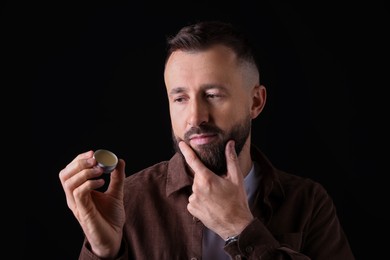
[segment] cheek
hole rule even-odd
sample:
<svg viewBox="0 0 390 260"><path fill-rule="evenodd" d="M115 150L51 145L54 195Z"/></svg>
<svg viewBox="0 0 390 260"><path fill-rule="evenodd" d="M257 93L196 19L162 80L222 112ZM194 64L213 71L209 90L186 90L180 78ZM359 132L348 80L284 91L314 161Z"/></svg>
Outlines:
<svg viewBox="0 0 390 260"><path fill-rule="evenodd" d="M172 131L173 129L174 134L179 137L183 137L184 133L186 129L186 122L185 118L182 113L176 113L173 111L170 112Z"/></svg>
<svg viewBox="0 0 390 260"><path fill-rule="evenodd" d="M235 126L245 118L248 117L249 112L248 109L238 104L237 106L231 107L220 113L215 115L214 120L215 125L220 128L226 131L226 130L230 129L234 126Z"/></svg>
<svg viewBox="0 0 390 260"><path fill-rule="evenodd" d="M231 104L226 104L217 108L212 114L215 121L216 122L229 122L234 121L241 117L244 113L245 109L243 105L243 103L229 103Z"/></svg>
<svg viewBox="0 0 390 260"><path fill-rule="evenodd" d="M230 106L230 110L229 113L230 113L232 117L241 119L250 113L251 113L250 105L251 103L249 99L245 96L246 97L237 98L236 102Z"/></svg>

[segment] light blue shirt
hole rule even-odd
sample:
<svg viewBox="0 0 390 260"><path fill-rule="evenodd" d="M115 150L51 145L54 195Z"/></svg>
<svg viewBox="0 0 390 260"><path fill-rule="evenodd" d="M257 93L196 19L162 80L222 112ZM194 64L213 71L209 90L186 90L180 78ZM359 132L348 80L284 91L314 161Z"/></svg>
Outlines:
<svg viewBox="0 0 390 260"><path fill-rule="evenodd" d="M223 250L225 242L221 237L209 229L205 227L203 234L203 241L202 259L207 260L231 260L230 256ZM260 174L255 174L259 172L259 167L255 161L248 175L244 179L244 183L246 191L248 198L248 202L250 206L253 204L255 197L256 190L259 184L260 180Z"/></svg>

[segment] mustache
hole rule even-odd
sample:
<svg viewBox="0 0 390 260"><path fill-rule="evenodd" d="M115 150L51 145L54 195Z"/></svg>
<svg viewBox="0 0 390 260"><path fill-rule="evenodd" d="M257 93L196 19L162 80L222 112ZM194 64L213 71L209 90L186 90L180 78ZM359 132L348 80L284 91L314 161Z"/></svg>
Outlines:
<svg viewBox="0 0 390 260"><path fill-rule="evenodd" d="M184 136L184 140L188 141L191 135L198 134L219 134L223 132L222 130L217 127L209 125L200 125L202 126L194 127L190 128L185 134Z"/></svg>

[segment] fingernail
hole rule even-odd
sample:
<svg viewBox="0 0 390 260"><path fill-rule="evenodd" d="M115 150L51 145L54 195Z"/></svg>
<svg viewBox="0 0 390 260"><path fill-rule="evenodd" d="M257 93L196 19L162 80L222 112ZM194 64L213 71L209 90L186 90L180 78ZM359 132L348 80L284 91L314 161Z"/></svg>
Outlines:
<svg viewBox="0 0 390 260"><path fill-rule="evenodd" d="M233 140L230 144L231 149L231 153L235 156L236 156L235 146L235 142Z"/></svg>

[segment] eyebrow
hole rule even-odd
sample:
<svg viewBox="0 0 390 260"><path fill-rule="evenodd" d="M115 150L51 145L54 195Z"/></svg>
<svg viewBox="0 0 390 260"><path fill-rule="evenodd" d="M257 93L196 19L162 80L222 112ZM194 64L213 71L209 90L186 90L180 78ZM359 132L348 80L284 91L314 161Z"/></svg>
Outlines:
<svg viewBox="0 0 390 260"><path fill-rule="evenodd" d="M175 87L177 88L173 88L169 93L171 95L172 95L185 92L185 89L187 88L183 87Z"/></svg>
<svg viewBox="0 0 390 260"><path fill-rule="evenodd" d="M225 91L226 91L227 88L225 86L216 84L205 84L201 86L202 91L203 90L214 89L219 89ZM186 92L187 87L175 87L177 88L173 88L169 93L170 95L179 94L177 93L182 93Z"/></svg>

